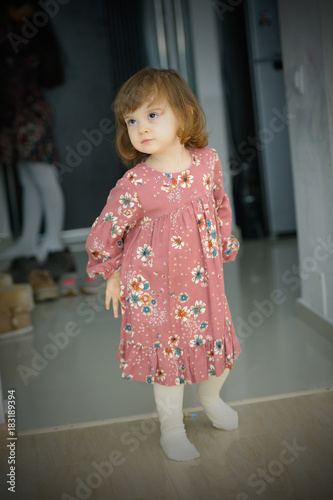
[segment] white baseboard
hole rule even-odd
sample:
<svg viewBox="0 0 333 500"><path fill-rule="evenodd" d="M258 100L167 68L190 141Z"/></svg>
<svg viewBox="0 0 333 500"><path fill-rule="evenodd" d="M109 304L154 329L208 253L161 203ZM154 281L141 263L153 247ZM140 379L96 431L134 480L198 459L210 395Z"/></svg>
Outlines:
<svg viewBox="0 0 333 500"><path fill-rule="evenodd" d="M69 230L66 230L62 232L62 238L65 244L70 245L80 243L85 243L88 236L91 228L89 227L87 228L81 228Z"/></svg>
<svg viewBox="0 0 333 500"><path fill-rule="evenodd" d="M132 422L140 420L156 420L158 423L158 415L156 411L149 413L107 419L69 424L51 427L37 428L18 432L18 436L24 436L71 430L83 428L102 426L107 425L126 422ZM306 390L282 394L278 394L270 396L247 399L231 402L228 401L228 405L232 407L279 400L329 392L333 391L333 387L321 387L309 390ZM195 418L197 412L203 411L202 406L201 406L183 408L184 417L191 418Z"/></svg>
<svg viewBox="0 0 333 500"><path fill-rule="evenodd" d="M63 240L65 244L69 245L79 243L85 243L91 228L87 227L88 228L82 228L67 230L62 231L61 235ZM1 233L0 236L2 245L4 248L8 246L13 243L12 235L5 233Z"/></svg>
<svg viewBox="0 0 333 500"><path fill-rule="evenodd" d="M329 318L325 317L318 312L314 309L301 298L298 298L296 302L297 302L297 311L299 316L304 322L317 331L326 337L331 340L333 339L333 322Z"/></svg>

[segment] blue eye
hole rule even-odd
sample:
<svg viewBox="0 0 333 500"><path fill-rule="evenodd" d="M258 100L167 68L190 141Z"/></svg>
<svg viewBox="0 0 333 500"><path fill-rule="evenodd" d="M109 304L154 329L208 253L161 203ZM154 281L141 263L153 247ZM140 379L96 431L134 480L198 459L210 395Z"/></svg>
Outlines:
<svg viewBox="0 0 333 500"><path fill-rule="evenodd" d="M128 125L131 126L129 125L134 125L136 122L137 121L133 119L129 119L127 122Z"/></svg>
<svg viewBox="0 0 333 500"><path fill-rule="evenodd" d="M155 119L158 115L154 112L150 113L149 114L149 118L151 119Z"/></svg>

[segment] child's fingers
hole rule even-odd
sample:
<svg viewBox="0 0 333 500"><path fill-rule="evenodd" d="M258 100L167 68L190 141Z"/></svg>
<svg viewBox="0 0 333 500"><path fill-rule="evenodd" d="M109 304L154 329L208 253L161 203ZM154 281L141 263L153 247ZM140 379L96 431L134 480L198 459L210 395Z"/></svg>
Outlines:
<svg viewBox="0 0 333 500"><path fill-rule="evenodd" d="M107 281L105 301L105 305L107 310L109 310L111 306L111 299L112 301L112 306L115 319L119 317L119 313L120 291L120 286L119 281L120 281L118 276L112 275Z"/></svg>
<svg viewBox="0 0 333 500"><path fill-rule="evenodd" d="M119 314L119 298L117 297L118 298L113 298L113 309L114 317L117 318L118 318Z"/></svg>
<svg viewBox="0 0 333 500"><path fill-rule="evenodd" d="M106 309L108 310L110 309L111 299L112 298L111 294L106 291L105 304Z"/></svg>
<svg viewBox="0 0 333 500"><path fill-rule="evenodd" d="M109 310L110 310L111 305L111 301L112 299L112 304L114 316L116 318L120 317L119 316L119 297L118 295L110 294L106 293L105 304L106 309Z"/></svg>

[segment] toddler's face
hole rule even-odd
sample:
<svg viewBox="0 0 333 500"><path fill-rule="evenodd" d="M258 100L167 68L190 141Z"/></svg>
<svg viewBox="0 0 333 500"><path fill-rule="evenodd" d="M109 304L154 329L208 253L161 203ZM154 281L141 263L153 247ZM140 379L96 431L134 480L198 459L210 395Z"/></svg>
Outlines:
<svg viewBox="0 0 333 500"><path fill-rule="evenodd" d="M172 109L166 100L162 100L155 104L145 104L138 108L133 112L124 117L127 127L130 140L134 148L139 151L148 155L168 153L175 146L179 146L180 142L177 133L180 126L180 122Z"/></svg>

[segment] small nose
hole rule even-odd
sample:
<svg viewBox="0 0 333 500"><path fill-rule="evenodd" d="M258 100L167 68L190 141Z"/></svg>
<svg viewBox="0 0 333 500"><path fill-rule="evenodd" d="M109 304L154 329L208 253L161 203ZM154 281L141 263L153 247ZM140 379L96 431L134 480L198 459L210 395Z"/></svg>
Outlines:
<svg viewBox="0 0 333 500"><path fill-rule="evenodd" d="M138 130L140 134L142 134L148 132L149 128L147 124L143 122L140 122L139 125Z"/></svg>

